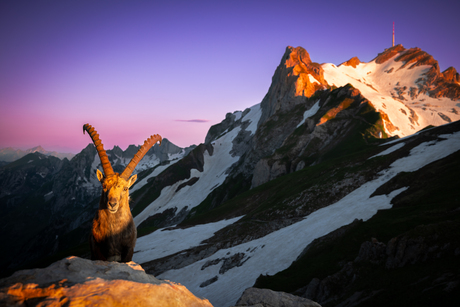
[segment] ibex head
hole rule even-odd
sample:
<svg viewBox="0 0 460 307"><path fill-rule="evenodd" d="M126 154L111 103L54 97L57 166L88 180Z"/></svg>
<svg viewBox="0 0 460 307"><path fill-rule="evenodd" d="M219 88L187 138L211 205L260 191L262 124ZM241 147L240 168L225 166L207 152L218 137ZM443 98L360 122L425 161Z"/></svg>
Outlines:
<svg viewBox="0 0 460 307"><path fill-rule="evenodd" d="M98 180L102 183L102 188L103 188L101 204L104 207L100 209L107 209L111 213L115 213L118 211L119 207L128 204L129 193L129 189L135 182L137 178L137 175L133 175L127 180L126 180L116 173L112 176L106 178L101 171L97 168L97 176Z"/></svg>
<svg viewBox="0 0 460 307"><path fill-rule="evenodd" d="M129 188L134 184L137 179L137 175L130 176L139 162L152 146L159 141L161 146L162 137L156 134L147 139L121 174L116 173L114 172L102 143L95 129L90 124L85 124L83 127L83 133L87 131L96 147L98 154L100 158L104 174L99 170L97 170L97 179L101 182L103 189L100 205L100 209L106 209L111 213L116 213L118 209L128 203L129 193Z"/></svg>

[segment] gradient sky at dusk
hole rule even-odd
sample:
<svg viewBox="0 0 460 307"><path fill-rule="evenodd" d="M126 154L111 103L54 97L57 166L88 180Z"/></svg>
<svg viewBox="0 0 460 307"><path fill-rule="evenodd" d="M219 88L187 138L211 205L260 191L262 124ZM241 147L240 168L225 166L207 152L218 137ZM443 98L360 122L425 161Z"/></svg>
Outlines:
<svg viewBox="0 0 460 307"><path fill-rule="evenodd" d="M151 134L159 133L180 147L202 143L210 126L224 119L226 113L244 109L260 102L269 88L272 76L287 46L302 46L309 52L313 62L339 64L356 55L363 61L369 61L391 45L392 21L396 24L396 42L406 48L419 47L437 59L442 71L452 65L460 71L460 56L459 22L460 0L418 1L224 1L58 0L0 0L0 148L11 147L25 149L40 145L48 150L78 153L92 141L82 133L82 125L89 122L98 132L107 150L118 144L123 150L130 144L141 144Z"/></svg>

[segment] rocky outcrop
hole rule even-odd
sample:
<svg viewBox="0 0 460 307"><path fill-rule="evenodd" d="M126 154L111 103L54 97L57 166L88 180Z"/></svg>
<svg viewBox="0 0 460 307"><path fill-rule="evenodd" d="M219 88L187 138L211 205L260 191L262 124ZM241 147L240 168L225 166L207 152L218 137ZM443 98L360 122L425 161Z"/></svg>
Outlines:
<svg viewBox="0 0 460 307"><path fill-rule="evenodd" d="M290 294L283 292L278 292L267 289L249 288L244 291L244 292L236 304L236 307L248 306L259 307L322 307L319 304L311 300Z"/></svg>
<svg viewBox="0 0 460 307"><path fill-rule="evenodd" d="M312 62L308 53L303 47L287 47L280 64L276 70L272 78L272 83L268 91L261 104L263 112L259 124L264 122L276 112L289 110L296 105L305 102L305 98L311 97L316 91L327 86L327 82L324 80L323 69L320 64Z"/></svg>
<svg viewBox="0 0 460 307"><path fill-rule="evenodd" d="M140 265L133 262L125 263L97 261L92 261L76 257L69 257L55 263L44 269L38 269L19 271L7 278L0 280L0 305L5 306L60 306L64 305L75 306L87 306L91 305L104 306L181 306L212 307L208 300L198 298L182 285L167 281L158 280L154 276L146 274Z"/></svg>
<svg viewBox="0 0 460 307"><path fill-rule="evenodd" d="M358 57L354 57L349 60L339 65L340 66L342 65L346 66L350 66L354 68L356 68L361 62Z"/></svg>
<svg viewBox="0 0 460 307"><path fill-rule="evenodd" d="M378 64L381 64L385 62L393 57L402 51L406 50L405 49L401 44L399 44L395 46L390 48L385 49L385 51L381 53L377 54L379 55L373 60Z"/></svg>
<svg viewBox="0 0 460 307"><path fill-rule="evenodd" d="M437 61L430 55L419 48L415 47L401 52L395 60L397 62L405 62L399 69L408 68L410 69L418 66L427 65L432 66L437 65Z"/></svg>
<svg viewBox="0 0 460 307"><path fill-rule="evenodd" d="M460 75L456 70L454 67L450 67L443 72L442 73L444 78L449 82L460 83Z"/></svg>
<svg viewBox="0 0 460 307"><path fill-rule="evenodd" d="M432 225L421 225L406 233L389 240L387 244L380 242L375 238L362 243L357 256L354 260L342 264L341 270L321 280L317 278L313 278L307 286L295 293L302 292L301 296L323 303L329 302L333 300L342 302L339 306L354 306L382 291L378 289L366 293L362 292L358 292L346 299L342 296L349 292L354 283L362 278L365 273L361 268L367 264L373 265L374 269L383 267L386 270L393 270L402 268L411 265L418 264L446 257L456 257L460 256L460 247L458 237L453 231L457 228L456 223L448 221ZM458 281L451 285L457 287ZM451 277L455 279L455 273ZM447 230L447 233L441 232Z"/></svg>

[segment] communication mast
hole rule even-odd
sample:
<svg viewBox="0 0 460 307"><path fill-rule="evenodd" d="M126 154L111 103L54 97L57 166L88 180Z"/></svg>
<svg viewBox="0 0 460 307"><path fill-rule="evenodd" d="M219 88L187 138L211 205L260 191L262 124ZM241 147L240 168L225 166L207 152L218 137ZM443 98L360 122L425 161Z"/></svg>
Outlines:
<svg viewBox="0 0 460 307"><path fill-rule="evenodd" d="M394 47L395 41L394 26L394 21L393 23L393 28L392 43L393 48Z"/></svg>

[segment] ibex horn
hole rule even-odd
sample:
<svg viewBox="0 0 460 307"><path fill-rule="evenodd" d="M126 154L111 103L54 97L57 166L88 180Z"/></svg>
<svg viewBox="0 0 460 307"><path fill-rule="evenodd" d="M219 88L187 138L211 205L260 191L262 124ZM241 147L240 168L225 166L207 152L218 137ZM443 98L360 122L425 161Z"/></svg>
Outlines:
<svg viewBox="0 0 460 307"><path fill-rule="evenodd" d="M90 125L86 123L83 127L83 133L84 135L86 130L87 131L96 147L102 166L105 176L108 177L114 175L114 172L109 160L106 152L103 147L103 145L96 130Z"/></svg>
<svg viewBox="0 0 460 307"><path fill-rule="evenodd" d="M128 180L137 165L140 161L153 145L159 141L161 146L162 138L160 135L156 134L149 137L144 143L128 164L120 176L122 178L126 180Z"/></svg>

